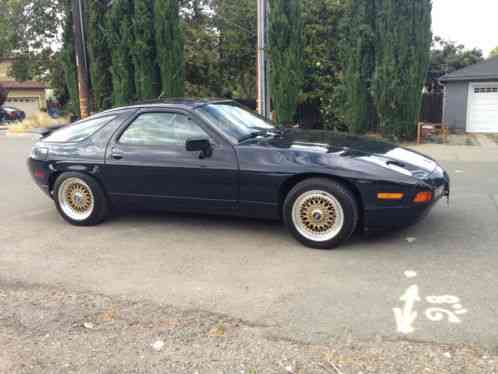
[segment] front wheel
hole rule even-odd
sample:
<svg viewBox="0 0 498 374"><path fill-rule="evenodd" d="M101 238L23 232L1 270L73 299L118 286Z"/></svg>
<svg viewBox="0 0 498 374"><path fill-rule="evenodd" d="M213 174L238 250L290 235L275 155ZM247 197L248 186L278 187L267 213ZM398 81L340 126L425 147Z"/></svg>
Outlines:
<svg viewBox="0 0 498 374"><path fill-rule="evenodd" d="M289 192L285 200L283 210L284 222L296 239L308 247L319 249L333 249L349 238L355 230L358 222L358 205L352 192L340 183L325 179L315 178L300 182Z"/></svg>
<svg viewBox="0 0 498 374"><path fill-rule="evenodd" d="M62 174L58 177L54 185L54 201L59 212L65 220L74 225L83 226L89 226L98 224L108 215L108 201L102 188L95 179L83 173L70 172Z"/></svg>

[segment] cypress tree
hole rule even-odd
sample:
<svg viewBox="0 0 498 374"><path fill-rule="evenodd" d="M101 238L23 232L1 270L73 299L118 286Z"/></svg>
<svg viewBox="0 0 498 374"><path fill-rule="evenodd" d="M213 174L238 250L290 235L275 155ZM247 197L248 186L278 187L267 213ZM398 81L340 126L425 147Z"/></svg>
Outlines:
<svg viewBox="0 0 498 374"><path fill-rule="evenodd" d="M161 96L170 97L179 97L184 95L185 85L184 45L183 32L180 23L178 0L155 0L154 14L155 34L158 64L160 69L162 88Z"/></svg>
<svg viewBox="0 0 498 374"><path fill-rule="evenodd" d="M340 58L343 71L341 89L343 96L342 106L339 110L342 118L351 133L361 134L376 128L376 115L372 97L370 91L372 78L375 66L375 18L376 0L349 0L346 6L346 14L341 29L343 36L340 48Z"/></svg>
<svg viewBox="0 0 498 374"><path fill-rule="evenodd" d="M98 1L89 1L86 8L87 16L87 41L91 84L94 108L97 112L109 108L112 104L112 89L111 62L111 52L107 41L106 32L106 8Z"/></svg>
<svg viewBox="0 0 498 374"><path fill-rule="evenodd" d="M69 101L66 108L75 115L80 116L79 98L78 83L76 61L74 45L74 36L73 29L71 0L64 0L64 17L63 33L62 60L64 68L64 72L65 80L69 97Z"/></svg>
<svg viewBox="0 0 498 374"><path fill-rule="evenodd" d="M134 8L133 31L134 29L133 57L135 73L135 86L138 99L148 99L157 98L160 94L160 77L159 68L157 64L154 24L154 0L134 0Z"/></svg>
<svg viewBox="0 0 498 374"><path fill-rule="evenodd" d="M376 39L377 59L372 89L382 131L388 136L396 138L412 138L416 131L416 124L421 106L422 90L430 59L430 49L432 37L431 30L431 0L376 0L382 5L378 7L377 16L377 35Z"/></svg>
<svg viewBox="0 0 498 374"><path fill-rule="evenodd" d="M277 121L284 124L289 124L293 121L297 106L298 97L302 88L304 71L303 54L303 25L301 4L301 0L272 0L270 3L270 15L269 36L271 68L270 88L274 107L277 114Z"/></svg>
<svg viewBox="0 0 498 374"><path fill-rule="evenodd" d="M303 89L307 105L320 107L320 119L322 127L326 129L344 129L344 122L338 110L339 105L343 100L343 95L340 91L340 61L338 51L341 40L339 33L341 24L345 16L345 1L325 0L303 0L304 38L305 42L304 55L305 76Z"/></svg>
<svg viewBox="0 0 498 374"><path fill-rule="evenodd" d="M114 0L109 18L107 27L108 31L108 41L111 51L112 64L111 69L113 90L112 97L113 105L120 106L128 104L134 100L136 96L135 87L135 74L132 56L133 38L133 27L132 23L133 11L133 5L132 0Z"/></svg>
<svg viewBox="0 0 498 374"><path fill-rule="evenodd" d="M213 20L213 25L218 34L218 45L214 49L219 57L218 63L215 63L218 77L214 81L214 88L218 95L226 96L227 94L241 98L253 98L256 94L256 71L257 33L248 25L257 25L257 1L251 0L216 0L212 2L214 11ZM192 42L188 39L187 46Z"/></svg>

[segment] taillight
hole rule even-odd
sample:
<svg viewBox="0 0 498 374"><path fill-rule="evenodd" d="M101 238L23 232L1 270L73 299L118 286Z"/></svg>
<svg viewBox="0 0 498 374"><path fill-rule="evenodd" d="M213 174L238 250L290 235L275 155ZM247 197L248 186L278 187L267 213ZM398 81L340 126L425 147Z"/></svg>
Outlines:
<svg viewBox="0 0 498 374"><path fill-rule="evenodd" d="M42 170L37 169L37 170L34 171L34 176L37 178L44 178L45 176L45 172Z"/></svg>
<svg viewBox="0 0 498 374"><path fill-rule="evenodd" d="M432 201L433 197L433 196L432 192L428 191L423 191L425 192L418 192L413 200L414 203L427 203Z"/></svg>

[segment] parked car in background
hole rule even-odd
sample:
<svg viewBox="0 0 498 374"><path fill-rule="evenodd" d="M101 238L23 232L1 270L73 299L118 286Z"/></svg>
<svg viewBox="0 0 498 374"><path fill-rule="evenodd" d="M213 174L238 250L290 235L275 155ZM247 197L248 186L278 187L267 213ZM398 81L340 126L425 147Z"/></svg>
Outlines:
<svg viewBox="0 0 498 374"><path fill-rule="evenodd" d="M5 122L20 121L25 120L26 116L25 112L21 110L14 107L8 106L2 106L0 109L0 121Z"/></svg>
<svg viewBox="0 0 498 374"><path fill-rule="evenodd" d="M54 201L62 217L74 225L96 225L107 216L111 207L127 207L255 217L265 219L282 219L296 239L311 248L330 249L347 240L358 226L368 230L391 228L411 223L424 216L439 199L450 194L449 176L434 160L399 146L364 138L329 132L277 128L263 118L231 101L221 100L172 100L113 109L56 130L46 130L33 149L29 162L30 172L36 182Z"/></svg>

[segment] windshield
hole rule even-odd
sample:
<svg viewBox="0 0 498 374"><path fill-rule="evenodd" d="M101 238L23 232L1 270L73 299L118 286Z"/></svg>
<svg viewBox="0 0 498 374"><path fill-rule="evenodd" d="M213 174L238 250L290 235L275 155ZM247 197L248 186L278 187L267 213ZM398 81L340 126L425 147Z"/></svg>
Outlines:
<svg viewBox="0 0 498 374"><path fill-rule="evenodd" d="M239 142L249 138L254 134L260 134L274 130L274 126L271 123L255 113L247 109L241 107L233 103L221 103L217 104L208 104L197 109L198 112L209 120L219 130L233 138Z"/></svg>

